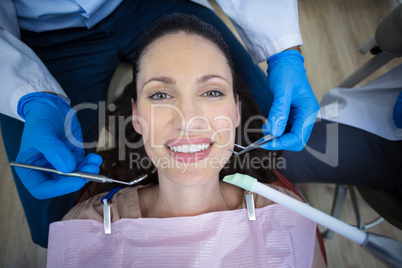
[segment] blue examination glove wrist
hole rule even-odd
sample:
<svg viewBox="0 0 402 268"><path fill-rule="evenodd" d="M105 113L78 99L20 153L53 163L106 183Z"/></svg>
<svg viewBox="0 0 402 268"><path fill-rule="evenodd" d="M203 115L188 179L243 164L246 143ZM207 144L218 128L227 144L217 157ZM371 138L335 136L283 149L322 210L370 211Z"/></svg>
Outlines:
<svg viewBox="0 0 402 268"><path fill-rule="evenodd" d="M41 102L45 105L50 105L52 106L57 110L61 109L57 106L64 106L65 109L71 109L70 105L62 98L50 93L42 92L34 92L36 93L31 93L23 96L19 101L17 106L17 110L18 114L21 118L25 120L27 113L33 109L25 108L26 104L27 106L32 100L36 103Z"/></svg>
<svg viewBox="0 0 402 268"><path fill-rule="evenodd" d="M318 102L314 95L306 75L306 71L304 67L304 58L298 50L288 50L275 54L267 59L268 67L267 71L268 75L270 89L273 95L274 99L268 118L268 123L263 125L263 130L264 134L271 134L277 138L261 147L270 150L280 150L299 151L303 149L307 142L312 130L319 108ZM284 133L288 123L290 126L290 132Z"/></svg>
<svg viewBox="0 0 402 268"><path fill-rule="evenodd" d="M282 61L280 60L286 58L286 62L287 60L289 64L292 61L296 62L294 63L299 63L300 61L303 65L304 61L304 58L300 52L296 50L292 49L291 49L273 55L268 58L267 60L267 64L271 64L271 68L273 67L272 64L277 64L278 62L276 61ZM269 65L267 70L268 74L270 70ZM279 64L281 63L283 62L279 62Z"/></svg>
<svg viewBox="0 0 402 268"><path fill-rule="evenodd" d="M99 167L102 161L101 157L95 154L91 154L85 157L81 128L75 112L64 99L49 93L32 93L22 97L18 104L18 113L25 120L25 124L21 142L20 150L16 161L19 162L44 167L55 168L63 172L82 171L99 174ZM39 199L51 198L76 191L83 187L88 181L78 178L74 178L33 170L21 168L16 168L16 171L24 185L32 195Z"/></svg>

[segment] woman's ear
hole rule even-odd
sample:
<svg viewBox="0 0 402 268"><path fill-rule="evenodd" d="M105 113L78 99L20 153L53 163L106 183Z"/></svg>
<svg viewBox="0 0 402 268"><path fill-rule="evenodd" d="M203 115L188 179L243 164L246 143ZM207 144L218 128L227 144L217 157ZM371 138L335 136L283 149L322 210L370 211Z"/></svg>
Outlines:
<svg viewBox="0 0 402 268"><path fill-rule="evenodd" d="M240 124L241 120L240 107L239 100L239 96L240 95L236 94L236 127L235 125L236 129Z"/></svg>
<svg viewBox="0 0 402 268"><path fill-rule="evenodd" d="M142 135L142 127L139 121L138 113L136 105L132 98L131 97L132 109L132 123L134 128L136 132Z"/></svg>

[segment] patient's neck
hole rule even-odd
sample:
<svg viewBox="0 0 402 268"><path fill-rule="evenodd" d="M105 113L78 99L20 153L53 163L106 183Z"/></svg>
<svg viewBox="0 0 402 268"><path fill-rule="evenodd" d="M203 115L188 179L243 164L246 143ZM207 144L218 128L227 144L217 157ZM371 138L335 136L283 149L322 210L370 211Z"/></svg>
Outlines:
<svg viewBox="0 0 402 268"><path fill-rule="evenodd" d="M142 207L142 213L144 217L157 218L191 216L199 215L205 213L217 211L230 210L236 209L241 207L243 192L240 188L235 187L219 181L218 177L215 179L210 179L206 184L186 186L174 184L172 181L160 179L159 185L152 188L148 194L143 198L150 198L146 201L146 205Z"/></svg>

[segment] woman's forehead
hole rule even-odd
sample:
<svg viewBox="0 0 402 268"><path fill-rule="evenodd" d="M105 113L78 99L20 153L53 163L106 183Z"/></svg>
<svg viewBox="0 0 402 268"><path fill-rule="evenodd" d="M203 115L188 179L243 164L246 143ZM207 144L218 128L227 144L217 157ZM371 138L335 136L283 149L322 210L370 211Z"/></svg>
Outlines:
<svg viewBox="0 0 402 268"><path fill-rule="evenodd" d="M152 43L142 57L140 64L139 80L143 80L140 77L145 75L147 77L162 73L164 75L184 73L189 74L200 75L211 74L216 73L226 77L229 80L231 80L231 70L224 54L219 47L206 38L194 34L178 33L163 36ZM194 73L199 71L199 74Z"/></svg>
<svg viewBox="0 0 402 268"><path fill-rule="evenodd" d="M153 41L149 46L147 50L148 51L155 47L159 49L162 47L168 47L169 45L178 46L182 46L198 44L208 47L212 47L216 50L220 51L219 47L213 42L209 39L204 37L199 34L193 33L187 33L183 31L175 33L169 33L162 36Z"/></svg>
<svg viewBox="0 0 402 268"><path fill-rule="evenodd" d="M201 53L202 55L206 55L210 54L215 56L217 60L226 60L224 54L217 45L208 39L198 35L194 34L189 34L182 32L178 33L165 35L159 38L152 43L148 48L142 59L146 58L150 55L163 56L165 57L171 55L172 57L181 55L180 54L181 51L184 56L187 53Z"/></svg>

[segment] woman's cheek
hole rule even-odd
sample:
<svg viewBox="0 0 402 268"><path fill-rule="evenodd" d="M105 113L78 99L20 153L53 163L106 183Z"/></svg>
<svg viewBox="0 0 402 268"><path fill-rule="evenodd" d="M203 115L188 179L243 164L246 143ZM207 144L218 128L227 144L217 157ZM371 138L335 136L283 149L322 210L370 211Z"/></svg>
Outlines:
<svg viewBox="0 0 402 268"><path fill-rule="evenodd" d="M166 122L169 122L168 121L165 114L157 109L152 110L151 108L146 110L148 111L142 113L142 120L143 134L144 144L146 141L158 146L161 141L157 140L162 138L161 133L163 133L167 126L166 127Z"/></svg>
<svg viewBox="0 0 402 268"><path fill-rule="evenodd" d="M214 117L213 122L214 122L213 127L214 131L212 139L216 141L218 148L229 148L233 147L234 139L235 141L236 127L236 117L232 114L226 113L226 114L222 112L220 116L218 116Z"/></svg>

